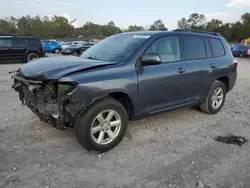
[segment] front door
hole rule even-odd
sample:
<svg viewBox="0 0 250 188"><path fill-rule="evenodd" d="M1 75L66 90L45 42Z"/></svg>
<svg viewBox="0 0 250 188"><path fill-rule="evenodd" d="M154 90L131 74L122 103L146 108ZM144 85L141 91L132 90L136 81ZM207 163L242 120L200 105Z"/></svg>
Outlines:
<svg viewBox="0 0 250 188"><path fill-rule="evenodd" d="M8 61L12 61L12 57L11 50L10 50L12 46L12 39L10 38L0 38L0 63L2 63Z"/></svg>
<svg viewBox="0 0 250 188"><path fill-rule="evenodd" d="M144 54L156 53L160 56L162 63L158 65L155 65L140 67L137 68L138 80L138 98L140 105L140 112L143 114L152 114L187 104L189 101L186 96L186 92L187 84L185 75L186 73L186 67L185 63L182 58L181 48L180 41L179 37L175 36L168 36L157 39Z"/></svg>

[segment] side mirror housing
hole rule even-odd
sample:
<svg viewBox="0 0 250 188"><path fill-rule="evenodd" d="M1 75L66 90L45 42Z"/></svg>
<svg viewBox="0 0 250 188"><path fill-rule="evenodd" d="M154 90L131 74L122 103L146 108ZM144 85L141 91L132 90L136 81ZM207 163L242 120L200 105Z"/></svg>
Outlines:
<svg viewBox="0 0 250 188"><path fill-rule="evenodd" d="M161 60L159 55L155 53L150 53L152 54L147 54L143 55L142 60L141 58L141 63L143 66L152 65L156 65L161 64L162 61Z"/></svg>

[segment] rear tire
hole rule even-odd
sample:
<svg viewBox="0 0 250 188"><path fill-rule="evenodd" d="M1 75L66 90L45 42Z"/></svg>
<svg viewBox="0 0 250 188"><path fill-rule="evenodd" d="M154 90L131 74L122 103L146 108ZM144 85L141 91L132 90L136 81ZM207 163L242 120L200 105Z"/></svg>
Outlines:
<svg viewBox="0 0 250 188"><path fill-rule="evenodd" d="M86 150L92 151L105 152L113 148L118 144L119 144L123 137L127 129L128 119L127 111L121 103L117 101L112 98L105 98L95 103L86 110L75 123L76 135L78 141Z"/></svg>
<svg viewBox="0 0 250 188"><path fill-rule="evenodd" d="M223 83L220 81L216 80L211 87L211 88L205 102L200 105L200 108L202 112L209 114L215 114L219 112L223 106L225 101L226 95L226 89L224 83Z"/></svg>
<svg viewBox="0 0 250 188"><path fill-rule="evenodd" d="M28 54L28 55L26 59L27 62L31 61L31 60L39 58L39 55L36 53L32 53Z"/></svg>

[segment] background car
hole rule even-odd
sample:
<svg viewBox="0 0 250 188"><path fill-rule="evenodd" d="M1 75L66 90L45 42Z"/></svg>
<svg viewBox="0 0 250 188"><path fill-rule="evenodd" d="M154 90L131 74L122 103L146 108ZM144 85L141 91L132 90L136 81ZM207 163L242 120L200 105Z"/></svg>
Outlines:
<svg viewBox="0 0 250 188"><path fill-rule="evenodd" d="M61 44L59 42L55 41L47 40L43 40L42 43L42 45L44 49L46 52L50 52L59 54L61 52L62 48Z"/></svg>
<svg viewBox="0 0 250 188"><path fill-rule="evenodd" d="M18 61L27 62L33 59L34 59L46 56L45 55L40 39L32 37L16 36L0 36L0 63L5 62L14 61Z"/></svg>
<svg viewBox="0 0 250 188"><path fill-rule="evenodd" d="M62 42L61 45L62 49L65 49L71 46L69 45L72 45L72 42Z"/></svg>
<svg viewBox="0 0 250 188"><path fill-rule="evenodd" d="M85 41L73 41L72 44L73 45L81 44L87 42Z"/></svg>
<svg viewBox="0 0 250 188"><path fill-rule="evenodd" d="M70 55L79 56L85 51L89 48L93 46L95 44L88 42L86 43L82 43L75 45L71 45L67 48L62 50L61 53L63 55Z"/></svg>
<svg viewBox="0 0 250 188"><path fill-rule="evenodd" d="M232 44L231 49L233 56L238 57L249 57L250 55L250 46L242 45L233 45Z"/></svg>

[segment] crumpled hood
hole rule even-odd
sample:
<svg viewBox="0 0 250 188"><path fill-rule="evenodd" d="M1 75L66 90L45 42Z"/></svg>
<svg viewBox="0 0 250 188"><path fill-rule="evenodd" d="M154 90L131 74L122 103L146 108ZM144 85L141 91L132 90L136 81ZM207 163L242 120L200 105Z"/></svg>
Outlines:
<svg viewBox="0 0 250 188"><path fill-rule="evenodd" d="M23 65L20 70L22 74L26 77L31 78L38 80L57 80L61 78L66 75L79 71L91 68L97 68L103 66L115 64L114 62L108 62L96 60L82 58L80 57L53 57L49 58L43 58L37 59Z"/></svg>

